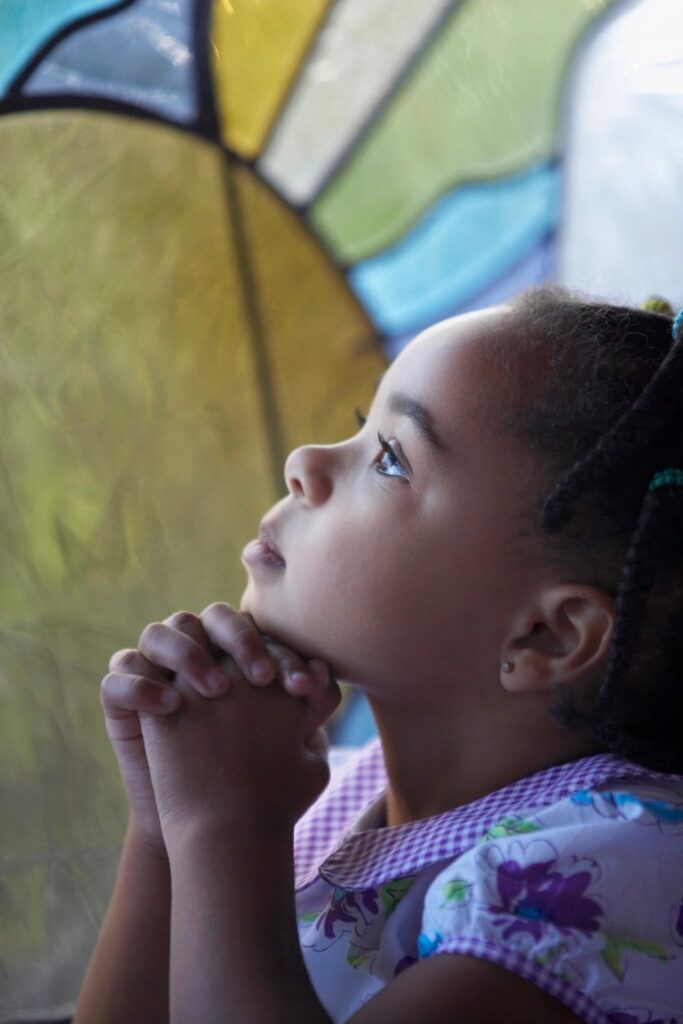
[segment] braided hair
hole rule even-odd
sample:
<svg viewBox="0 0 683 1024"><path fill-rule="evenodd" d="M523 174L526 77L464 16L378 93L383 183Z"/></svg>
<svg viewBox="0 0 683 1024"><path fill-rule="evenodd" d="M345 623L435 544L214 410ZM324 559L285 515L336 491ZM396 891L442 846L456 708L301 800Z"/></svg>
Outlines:
<svg viewBox="0 0 683 1024"><path fill-rule="evenodd" d="M509 348L503 363L509 370L511 400L503 413L504 427L536 449L545 475L545 487L535 502L532 532L541 536L547 557L558 568L604 590L615 599L615 626L605 674L588 695L567 684L557 685L553 713L565 727L588 734L609 750L657 770L683 773L683 486L649 488L654 474L668 467L683 467L683 328L672 341L672 317L663 312L588 301L558 286L546 286L523 293L510 305L515 321L515 350L536 353L541 370L538 383L530 389L515 371Z"/></svg>

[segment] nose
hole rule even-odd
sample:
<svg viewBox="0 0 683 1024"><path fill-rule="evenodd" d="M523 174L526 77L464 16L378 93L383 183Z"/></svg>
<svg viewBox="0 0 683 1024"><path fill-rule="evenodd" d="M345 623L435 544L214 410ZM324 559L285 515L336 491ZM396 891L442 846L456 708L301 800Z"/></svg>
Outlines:
<svg viewBox="0 0 683 1024"><path fill-rule="evenodd" d="M292 497L303 499L305 503L313 507L321 504L328 499L332 491L331 462L330 454L332 446L323 446L305 445L292 451L285 462L284 472L286 483Z"/></svg>

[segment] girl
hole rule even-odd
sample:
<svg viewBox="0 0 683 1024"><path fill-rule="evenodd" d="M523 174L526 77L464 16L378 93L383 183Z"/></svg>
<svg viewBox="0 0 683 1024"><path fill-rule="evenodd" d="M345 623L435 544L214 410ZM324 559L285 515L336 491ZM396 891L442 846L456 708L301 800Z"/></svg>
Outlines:
<svg viewBox="0 0 683 1024"><path fill-rule="evenodd" d="M414 340L388 369L359 432L339 445L299 447L285 465L288 494L263 520L259 537L242 554L249 578L239 613L220 603L146 627L137 649L115 654L102 686L102 705L130 798L131 818L113 900L82 990L75 1024L228 1024L352 1022L356 1024L571 1024L659 1024L683 1021L683 713L681 604L683 600L683 348L680 331L667 314L585 302L557 288L542 288L499 307L444 321ZM321 726L339 701L326 667L367 694L379 735L329 775ZM262 677L251 665L266 658Z"/></svg>

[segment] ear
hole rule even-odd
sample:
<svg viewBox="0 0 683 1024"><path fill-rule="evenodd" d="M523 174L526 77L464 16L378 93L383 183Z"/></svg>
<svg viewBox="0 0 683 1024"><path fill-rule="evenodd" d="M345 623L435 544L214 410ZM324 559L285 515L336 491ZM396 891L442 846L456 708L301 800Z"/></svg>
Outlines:
<svg viewBox="0 0 683 1024"><path fill-rule="evenodd" d="M516 616L508 641L501 652L501 662L512 662L512 671L500 673L502 685L510 692L525 692L550 689L557 683L569 684L589 681L602 675L605 669L615 623L614 599L596 587L566 584L545 588L522 613Z"/></svg>

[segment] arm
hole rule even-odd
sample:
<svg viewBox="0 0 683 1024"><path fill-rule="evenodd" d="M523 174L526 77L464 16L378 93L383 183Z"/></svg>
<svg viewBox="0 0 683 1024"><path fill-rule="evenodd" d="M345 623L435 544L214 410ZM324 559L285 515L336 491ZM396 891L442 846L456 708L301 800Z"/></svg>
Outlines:
<svg viewBox="0 0 683 1024"><path fill-rule="evenodd" d="M331 1024L332 1020L318 999L309 979L300 949L294 907L294 879L291 836L245 828L241 838L207 828L191 830L170 851L174 891L171 961L171 1024L237 1024ZM435 1024L581 1024L580 1019L561 1003L531 983L495 964L458 954L442 954L417 963L384 988L352 1017L348 1024L411 1024L422 1020Z"/></svg>
<svg viewBox="0 0 683 1024"><path fill-rule="evenodd" d="M139 713L166 715L181 702L177 693L172 707L161 703L162 695L175 693L170 684L174 674L149 661L138 650L118 651L109 662L110 673L102 680L101 697L107 732L115 752L130 805L130 820L119 867L114 894L80 993L75 1024L160 1024L168 1021L171 890L170 871L156 806L139 721ZM314 679L327 679L327 668L319 662L314 674L295 653L273 643L268 648L252 625L226 605L215 604L206 609L210 624L215 614L224 651L233 651L248 667L259 658L271 663L263 683L279 668L281 677L288 673L288 685L297 673L292 689L309 694L312 716L320 700ZM210 643L198 617L183 611L170 617L157 628L146 631L152 646L161 638L176 649L178 660L200 688L207 692L207 675L216 667L209 649ZM218 674L224 690L230 687L229 665L226 674ZM302 688L301 675L311 676Z"/></svg>
<svg viewBox="0 0 683 1024"><path fill-rule="evenodd" d="M167 1024L169 1017L169 960L171 897L169 864L164 851L145 840L134 828L128 827L113 896L82 987L73 1024Z"/></svg>
<svg viewBox="0 0 683 1024"><path fill-rule="evenodd" d="M295 915L293 848L292 835L256 825L237 834L203 827L192 829L173 846L171 865L174 893L171 934L171 1022L177 1024L269 1024L330 1024L330 1019L314 992L301 954Z"/></svg>
<svg viewBox="0 0 683 1024"><path fill-rule="evenodd" d="M330 1017L311 984L300 947L295 912L293 853L294 823L320 794L330 776L323 745L309 740L310 711L301 700L292 700L277 686L260 691L237 678L225 698L209 701L198 695L180 674L174 684L184 699L180 713L167 717L140 715L159 816L170 862L173 896L171 931L170 1022L179 1024L330 1024ZM349 1024L409 1024L426 1019L436 1024L579 1024L566 1007L530 982L494 964L479 961L463 955L443 953L408 968L356 1013ZM338 705L338 688L332 687L322 697L316 724L320 725Z"/></svg>

